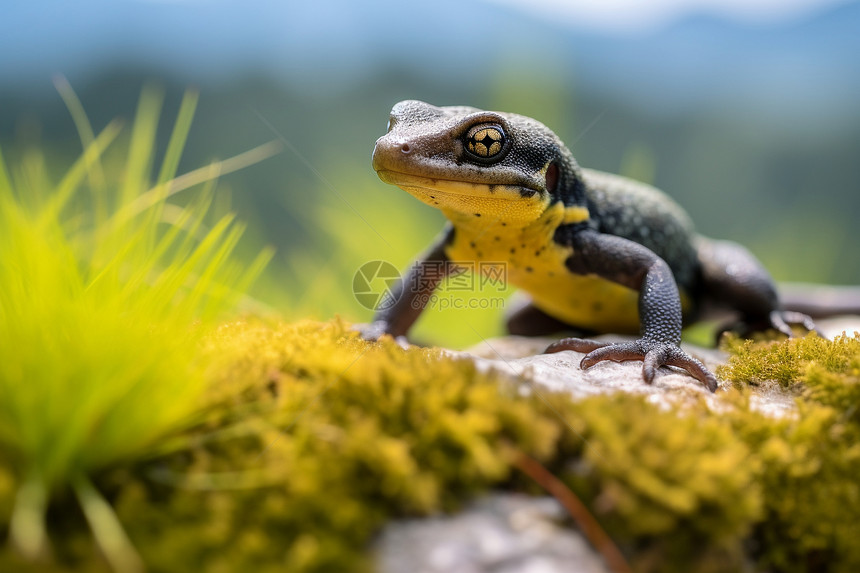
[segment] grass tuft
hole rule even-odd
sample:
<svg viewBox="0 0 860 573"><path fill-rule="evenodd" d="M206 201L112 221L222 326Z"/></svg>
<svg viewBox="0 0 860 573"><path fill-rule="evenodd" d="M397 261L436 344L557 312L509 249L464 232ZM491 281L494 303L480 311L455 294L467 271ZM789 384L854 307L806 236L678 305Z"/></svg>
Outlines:
<svg viewBox="0 0 860 573"><path fill-rule="evenodd" d="M52 184L42 161L32 159L9 171L0 153L0 448L17 488L10 529L12 544L31 558L47 551L44 517L52 496L73 486L108 560L124 566L138 562L109 517L110 509L90 484L88 475L107 466L141 456L159 438L187 424L198 409L206 381L204 367L193 359L205 326L231 308L271 255L267 250L248 266L238 264L232 255L243 229L230 215L207 225L212 186L183 208L167 202L197 97L187 93L156 180L150 178L161 99L152 89L144 92L127 141L127 162L119 168L103 169L100 162L121 131L116 121L94 136L72 91L60 82L61 91L70 105L87 147L58 183ZM219 173L217 169L193 182L204 183Z"/></svg>

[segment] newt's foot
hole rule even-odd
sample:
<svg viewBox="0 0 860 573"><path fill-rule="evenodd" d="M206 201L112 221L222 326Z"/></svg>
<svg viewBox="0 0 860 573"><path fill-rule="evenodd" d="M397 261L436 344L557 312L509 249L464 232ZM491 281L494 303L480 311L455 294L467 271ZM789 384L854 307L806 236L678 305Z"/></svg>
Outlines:
<svg viewBox="0 0 860 573"><path fill-rule="evenodd" d="M717 331L717 342L725 332L732 332L743 338L750 338L753 333L773 329L791 338L796 336L791 327L795 324L810 332L814 332L820 336L824 336L817 328L812 318L805 314L799 312L774 310L768 316L756 321L741 321L724 326Z"/></svg>
<svg viewBox="0 0 860 573"><path fill-rule="evenodd" d="M790 325L798 325L810 332L814 332L820 336L821 332L817 329L813 320L810 316L799 312L789 311L779 311L778 310L770 312L769 319L772 327L783 333L790 337L795 336Z"/></svg>
<svg viewBox="0 0 860 573"><path fill-rule="evenodd" d="M352 325L351 330L357 331L360 335L362 339L369 341L375 341L389 333L389 326L387 322L383 321L375 321L370 323L358 323Z"/></svg>
<svg viewBox="0 0 860 573"><path fill-rule="evenodd" d="M675 344L641 339L631 342L613 343L574 338L565 338L549 346L544 353L553 353L565 350L571 350L587 353L580 363L581 368L586 369L604 360L612 360L618 362L633 360L643 360L643 379L649 384L653 382L657 369L661 366L675 366L683 369L699 381L712 392L716 391L718 385L716 377L698 360L690 356Z"/></svg>
<svg viewBox="0 0 860 573"><path fill-rule="evenodd" d="M395 336L390 333L390 325L384 321L375 321L370 323L354 324L351 329L358 332L361 338L368 341L374 342L385 336L392 336L397 344L404 349L408 348L410 344L405 336Z"/></svg>

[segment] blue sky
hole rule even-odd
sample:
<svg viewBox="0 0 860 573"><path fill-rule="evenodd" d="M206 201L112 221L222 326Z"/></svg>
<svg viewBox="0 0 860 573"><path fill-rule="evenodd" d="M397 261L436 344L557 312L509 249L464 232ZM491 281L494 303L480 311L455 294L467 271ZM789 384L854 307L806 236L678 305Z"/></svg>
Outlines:
<svg viewBox="0 0 860 573"><path fill-rule="evenodd" d="M735 20L753 23L774 23L801 17L826 6L842 3L846 0L624 0L484 0L490 3L509 5L541 16L556 22L563 22L579 28L592 28L616 32L636 32L659 27L690 13L707 13Z"/></svg>
<svg viewBox="0 0 860 573"><path fill-rule="evenodd" d="M134 69L169 73L186 83L239 78L262 73L308 94L337 94L346 86L362 85L383 70L405 70L441 85L475 82L501 69L523 67L551 74L556 82L570 81L659 113L710 102L724 107L738 105L775 117L808 118L813 122L858 113L855 94L860 87L860 72L854 55L860 47L860 0L571 0L437 0L429 2L327 0L299 1L261 0L83 0L7 3L0 26L0 91L34 88L53 95L52 75L63 74L78 87L107 70Z"/></svg>

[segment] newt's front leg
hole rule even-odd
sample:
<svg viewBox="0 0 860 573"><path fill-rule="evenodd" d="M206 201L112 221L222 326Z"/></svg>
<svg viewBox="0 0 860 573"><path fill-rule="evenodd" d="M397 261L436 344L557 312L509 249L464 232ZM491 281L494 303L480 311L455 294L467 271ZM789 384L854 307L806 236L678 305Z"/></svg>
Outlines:
<svg viewBox="0 0 860 573"><path fill-rule="evenodd" d="M575 252L566 262L570 271L579 274L594 274L638 291L641 338L632 342L610 343L574 338L563 339L547 348L547 353L569 350L588 353L580 362L583 369L605 360L622 361L643 360L643 379L649 383L653 382L657 369L664 365L682 368L713 392L717 387L717 379L700 361L690 356L679 347L682 327L682 313L679 292L670 268L660 257L642 245L623 238L590 230L582 230L571 234L569 240Z"/></svg>
<svg viewBox="0 0 860 573"><path fill-rule="evenodd" d="M446 274L451 272L451 266L444 250L445 244L449 241L452 230L447 229L438 242L410 266L402 278L392 289L391 294L395 301L390 307L377 311L371 323L354 326L364 339L375 340L386 334L396 338L403 338L405 344L405 337L411 327L423 311L431 296Z"/></svg>

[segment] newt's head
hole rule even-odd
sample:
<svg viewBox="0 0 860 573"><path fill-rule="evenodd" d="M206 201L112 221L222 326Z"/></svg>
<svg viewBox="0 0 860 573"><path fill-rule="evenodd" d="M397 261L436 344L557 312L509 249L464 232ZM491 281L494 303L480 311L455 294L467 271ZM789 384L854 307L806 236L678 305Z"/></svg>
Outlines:
<svg viewBox="0 0 860 573"><path fill-rule="evenodd" d="M572 193L579 178L578 167L560 139L544 125L530 118L513 114L484 111L469 107L437 107L423 102L411 100L397 103L391 112L387 133L378 139L373 154L373 167L384 182L399 186L424 202L447 212L493 216L504 220L527 222L538 218L551 202L567 193Z"/></svg>

